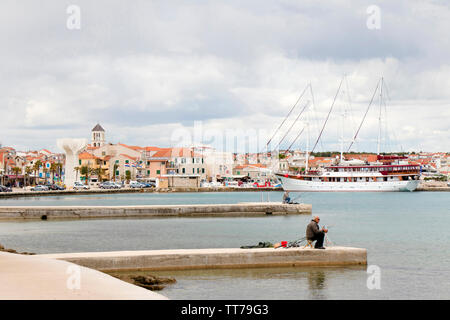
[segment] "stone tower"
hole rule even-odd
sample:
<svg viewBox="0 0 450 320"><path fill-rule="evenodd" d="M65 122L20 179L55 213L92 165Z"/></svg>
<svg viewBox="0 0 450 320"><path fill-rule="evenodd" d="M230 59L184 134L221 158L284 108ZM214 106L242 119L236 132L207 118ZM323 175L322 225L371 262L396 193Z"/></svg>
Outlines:
<svg viewBox="0 0 450 320"><path fill-rule="evenodd" d="M105 143L105 131L100 124L97 124L92 130L92 134L91 145L94 147L100 147L104 145Z"/></svg>

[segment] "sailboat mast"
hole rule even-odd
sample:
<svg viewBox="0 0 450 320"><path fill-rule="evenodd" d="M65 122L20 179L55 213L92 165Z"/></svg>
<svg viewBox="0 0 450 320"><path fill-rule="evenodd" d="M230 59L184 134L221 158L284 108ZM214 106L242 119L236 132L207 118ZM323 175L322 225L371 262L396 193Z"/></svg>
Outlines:
<svg viewBox="0 0 450 320"><path fill-rule="evenodd" d="M341 103L341 135L340 152L340 162L341 164L343 160L343 156L344 140L344 124L345 118L344 120L345 114Z"/></svg>
<svg viewBox="0 0 450 320"><path fill-rule="evenodd" d="M383 76L381 79L380 92L379 107L380 105L379 114L379 127L378 136L377 151L377 155L381 154L380 153L381 137L381 119L382 105L382 101L383 83Z"/></svg>
<svg viewBox="0 0 450 320"><path fill-rule="evenodd" d="M309 168L308 169L309 161L309 141L310 137L309 126L309 110L306 110L306 116L305 114L306 124L307 137L306 142L306 153L305 162L306 160L305 174L307 173Z"/></svg>

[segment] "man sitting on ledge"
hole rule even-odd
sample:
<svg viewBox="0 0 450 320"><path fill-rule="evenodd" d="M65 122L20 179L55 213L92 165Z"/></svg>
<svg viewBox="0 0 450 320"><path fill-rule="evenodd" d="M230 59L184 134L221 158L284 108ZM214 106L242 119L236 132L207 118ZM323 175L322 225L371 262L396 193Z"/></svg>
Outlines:
<svg viewBox="0 0 450 320"><path fill-rule="evenodd" d="M325 228L320 229L318 224L320 220L319 216L314 216L310 223L308 225L306 229L306 239L309 241L316 241L315 245L315 249L325 249L323 245L325 234L329 231Z"/></svg>
<svg viewBox="0 0 450 320"><path fill-rule="evenodd" d="M287 192L286 190L285 193L283 195L283 203L288 204L289 204L291 200L289 194L288 190Z"/></svg>

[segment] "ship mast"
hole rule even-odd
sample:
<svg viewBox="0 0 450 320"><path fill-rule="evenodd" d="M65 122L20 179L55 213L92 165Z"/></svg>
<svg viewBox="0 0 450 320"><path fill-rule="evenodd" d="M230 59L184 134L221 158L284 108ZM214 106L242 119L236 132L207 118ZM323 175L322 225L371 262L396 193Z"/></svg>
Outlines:
<svg viewBox="0 0 450 320"><path fill-rule="evenodd" d="M308 110L305 116L306 122L305 126L306 126L307 135L306 144L306 151L305 149L306 154L305 159L306 163L305 168L305 173L306 175L308 171L309 159L309 141L310 137L309 124L309 110Z"/></svg>
<svg viewBox="0 0 450 320"><path fill-rule="evenodd" d="M380 92L379 107L380 105L379 112L379 129L378 134L377 151L377 155L381 154L380 153L381 137L381 121L382 105L383 81L383 76L381 79Z"/></svg>
<svg viewBox="0 0 450 320"><path fill-rule="evenodd" d="M340 163L344 162L343 161L343 157L344 139L344 130L345 116L345 112L343 107L341 103L341 132L340 155Z"/></svg>

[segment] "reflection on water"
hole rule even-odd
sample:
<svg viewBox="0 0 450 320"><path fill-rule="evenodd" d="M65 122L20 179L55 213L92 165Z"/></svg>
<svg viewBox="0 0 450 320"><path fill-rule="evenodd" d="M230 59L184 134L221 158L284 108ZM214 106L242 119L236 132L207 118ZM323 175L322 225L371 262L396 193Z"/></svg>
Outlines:
<svg viewBox="0 0 450 320"><path fill-rule="evenodd" d="M323 290L326 286L326 279L325 272L318 270L316 271L312 271L308 272L308 279L310 298L313 299L325 299L327 298L323 291Z"/></svg>
<svg viewBox="0 0 450 320"><path fill-rule="evenodd" d="M351 266L347 267L291 267L269 268L234 269L185 270L167 271L150 271L116 272L114 274L150 275L175 278L177 282L166 287L160 293L172 299L259 299L282 300L317 299L346 299L342 293L345 289L345 283L350 277L364 287L366 279L366 266Z"/></svg>

